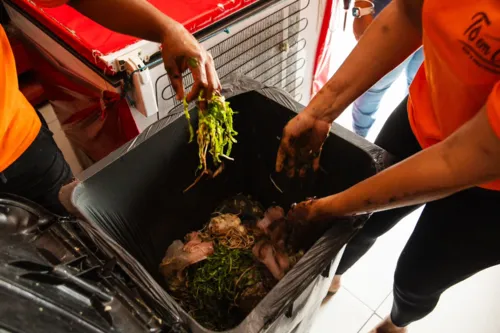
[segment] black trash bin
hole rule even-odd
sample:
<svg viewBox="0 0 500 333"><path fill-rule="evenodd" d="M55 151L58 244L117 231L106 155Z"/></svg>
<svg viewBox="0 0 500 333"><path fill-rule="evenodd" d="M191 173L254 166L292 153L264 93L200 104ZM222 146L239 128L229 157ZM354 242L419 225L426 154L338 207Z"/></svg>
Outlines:
<svg viewBox="0 0 500 333"><path fill-rule="evenodd" d="M106 246L122 260L129 263L129 268L137 283L151 295L159 312L166 313L181 327L191 332L209 332L194 321L166 292L158 268L167 248L174 240L183 238L186 233L200 229L217 206L225 199L239 193L250 195L265 206L275 203L284 207L312 196L324 196L338 192L376 173L382 168L384 151L336 125L325 144L321 161L321 171L306 179L289 180L274 173L275 159L283 127L302 107L286 94L274 88L268 88L240 76L224 86L224 92L236 113L234 126L239 134L233 152L234 162L227 163L224 172L216 178L202 181L184 195L183 190L193 182L198 163L196 143L188 144L188 126L181 109L174 110L169 116L153 125L136 138L85 172L81 183L75 190L73 198L74 204L90 222L87 227L97 243ZM230 332L306 332L312 315L318 308L336 269L334 259L357 229L368 217L364 216L356 219L343 219L330 224L332 229L319 235L305 255L298 263L259 304L243 322ZM192 118L196 121L196 112L191 110Z"/></svg>
<svg viewBox="0 0 500 333"><path fill-rule="evenodd" d="M146 294L141 294L140 289L130 276L125 272L128 268L125 262L116 260L113 255L106 253L105 246L99 247L82 228L76 219L56 216L37 205L23 198L1 193L0 198L0 332L46 333L66 333L70 332L93 333L119 332L123 333L156 332L165 332L171 328L159 319L159 314L149 308L145 303L150 303Z"/></svg>

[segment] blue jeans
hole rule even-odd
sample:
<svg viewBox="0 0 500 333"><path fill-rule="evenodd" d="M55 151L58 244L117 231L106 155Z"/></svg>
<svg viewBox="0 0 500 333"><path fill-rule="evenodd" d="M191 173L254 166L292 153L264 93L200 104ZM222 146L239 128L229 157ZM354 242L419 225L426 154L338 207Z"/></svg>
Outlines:
<svg viewBox="0 0 500 333"><path fill-rule="evenodd" d="M423 49L420 48L396 68L385 76L356 100L353 105L353 128L356 133L365 138L376 119L376 114L379 108L383 96L390 87L399 77L404 70L406 71L407 83L407 87L409 87L422 63L424 58Z"/></svg>

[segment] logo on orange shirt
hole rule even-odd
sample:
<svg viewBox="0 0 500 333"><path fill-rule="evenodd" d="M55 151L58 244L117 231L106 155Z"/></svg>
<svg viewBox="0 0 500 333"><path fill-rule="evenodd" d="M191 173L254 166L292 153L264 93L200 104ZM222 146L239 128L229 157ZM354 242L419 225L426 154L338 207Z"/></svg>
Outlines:
<svg viewBox="0 0 500 333"><path fill-rule="evenodd" d="M482 12L478 12L472 18L472 22L465 31L464 34L465 39L460 41L463 45L464 52L480 67L492 73L500 74L500 37L493 36L491 33L491 21L486 13Z"/></svg>

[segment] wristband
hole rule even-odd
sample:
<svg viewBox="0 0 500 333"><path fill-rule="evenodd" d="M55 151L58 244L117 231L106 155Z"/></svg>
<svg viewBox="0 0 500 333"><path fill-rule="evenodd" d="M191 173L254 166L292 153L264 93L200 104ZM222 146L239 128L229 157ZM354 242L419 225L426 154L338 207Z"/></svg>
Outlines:
<svg viewBox="0 0 500 333"><path fill-rule="evenodd" d="M354 3L359 2L365 2L370 4L370 6L361 8L362 7L356 7L356 6L352 8L352 15L356 18L360 18L367 15L373 14L375 11L375 6L373 2L368 0L358 0Z"/></svg>

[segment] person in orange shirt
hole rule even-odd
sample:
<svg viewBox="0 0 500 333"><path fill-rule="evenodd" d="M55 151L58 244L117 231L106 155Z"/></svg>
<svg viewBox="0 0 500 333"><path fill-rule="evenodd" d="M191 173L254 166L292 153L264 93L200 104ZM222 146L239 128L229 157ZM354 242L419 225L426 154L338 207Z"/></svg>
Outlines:
<svg viewBox="0 0 500 333"><path fill-rule="evenodd" d="M330 290L333 294L340 286L341 276L373 245L377 238L391 228L419 205L426 203L424 210L398 261L394 279L394 301L391 313L372 333L406 332L409 324L424 317L434 309L443 291L455 284L484 269L500 263L500 213L498 209L500 200L500 4L497 0L455 1L431 0L393 0L369 27L342 66L302 112L289 122L285 128L276 163L277 172L286 171L290 177L305 174L311 166L315 169L319 168L321 148L329 132L332 121L360 95L423 44L425 59L410 88L408 99L393 112L375 142L394 156L395 163L390 168L341 192L324 198L309 200L298 204L289 214L290 222L313 223L318 220L374 212L366 224L348 244Z"/></svg>
<svg viewBox="0 0 500 333"><path fill-rule="evenodd" d="M19 90L15 65L13 55L4 30L0 25L0 192L6 192L26 197L59 214L67 214L57 197L61 187L71 181L72 174L60 151L57 147L47 126L41 120L33 108ZM188 101L193 100L203 88L207 97L221 88L212 57L181 24L169 18L145 0L58 0L34 0L39 6L52 7L67 3L78 11L106 27L115 31L162 44L164 63L179 100L184 96L182 73L188 69L192 72L194 80L193 87L187 96Z"/></svg>

